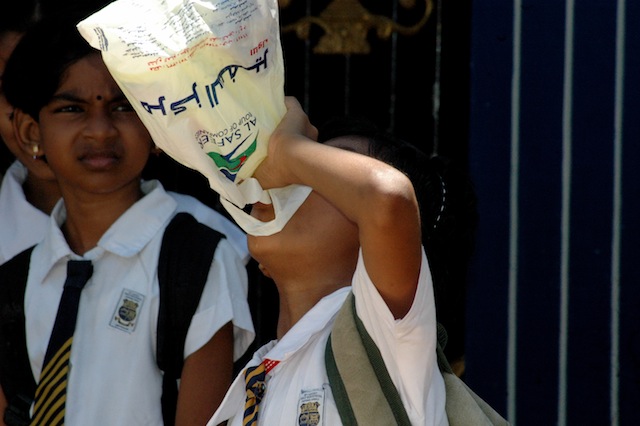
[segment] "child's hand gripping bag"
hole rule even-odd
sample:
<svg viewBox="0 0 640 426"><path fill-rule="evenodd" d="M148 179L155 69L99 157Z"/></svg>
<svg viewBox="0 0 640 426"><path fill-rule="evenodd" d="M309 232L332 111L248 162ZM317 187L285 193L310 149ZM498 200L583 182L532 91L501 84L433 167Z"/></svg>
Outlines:
<svg viewBox="0 0 640 426"><path fill-rule="evenodd" d="M202 173L208 180L211 188L221 195L221 202L237 223L249 234L268 235L279 232L312 190L300 185L263 190L252 174L266 155L269 136L287 110L284 104L284 68L279 29L277 0L117 0L77 24L81 35L95 48L101 51L104 62L159 147L179 162ZM256 202L272 202L276 213L275 219L269 222L261 222L242 211L243 206Z"/></svg>

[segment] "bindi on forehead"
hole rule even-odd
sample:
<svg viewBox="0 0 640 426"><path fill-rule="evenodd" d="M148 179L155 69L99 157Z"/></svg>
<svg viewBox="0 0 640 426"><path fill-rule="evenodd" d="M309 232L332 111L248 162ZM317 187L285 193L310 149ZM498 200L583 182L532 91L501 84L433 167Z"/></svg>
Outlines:
<svg viewBox="0 0 640 426"><path fill-rule="evenodd" d="M97 95L96 98L96 100L101 101L103 100L103 96L99 95Z"/></svg>

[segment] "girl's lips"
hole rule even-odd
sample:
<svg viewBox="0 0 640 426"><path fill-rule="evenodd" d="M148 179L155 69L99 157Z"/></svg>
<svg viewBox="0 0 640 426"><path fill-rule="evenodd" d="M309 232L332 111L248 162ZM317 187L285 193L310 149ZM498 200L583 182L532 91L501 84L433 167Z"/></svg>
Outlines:
<svg viewBox="0 0 640 426"><path fill-rule="evenodd" d="M106 152L93 152L83 155L80 159L83 163L91 169L97 170L101 170L108 169L118 162L119 162L119 156L115 153L111 151Z"/></svg>

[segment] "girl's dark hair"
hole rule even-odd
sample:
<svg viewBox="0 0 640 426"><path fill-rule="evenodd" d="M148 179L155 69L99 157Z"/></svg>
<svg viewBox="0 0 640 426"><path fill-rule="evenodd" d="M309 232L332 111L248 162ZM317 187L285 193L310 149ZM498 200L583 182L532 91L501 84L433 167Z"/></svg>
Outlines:
<svg viewBox="0 0 640 426"><path fill-rule="evenodd" d="M19 1L9 1L3 2L2 8L2 12L0 15L0 34L7 32L14 32L23 33L39 19L39 6L37 0L21 0Z"/></svg>
<svg viewBox="0 0 640 426"><path fill-rule="evenodd" d="M18 44L7 62L3 78L3 87L5 95L9 103L25 112L37 120L40 111L51 99L61 82L65 72L70 65L90 54L98 51L94 49L82 38L74 23L70 21L57 19L57 20L42 20L27 31Z"/></svg>
<svg viewBox="0 0 640 426"><path fill-rule="evenodd" d="M444 352L451 361L464 354L464 331L467 272L475 244L475 233L477 225L476 195L466 169L447 158L437 155L430 156L414 145L379 129L376 124L366 118L342 116L332 118L319 127L318 141L322 142L342 136L361 136L369 140L369 155L393 166L405 173L411 180L419 203L422 227L422 238L433 278L438 320L445 328L450 337Z"/></svg>
<svg viewBox="0 0 640 426"><path fill-rule="evenodd" d="M12 33L22 34L38 20L38 2L35 0L5 1L2 4L2 10L0 13L0 38L4 38L13 34ZM15 161L15 157L0 137L0 176L4 174L9 166ZM0 93L4 92L1 85L3 70L0 74Z"/></svg>

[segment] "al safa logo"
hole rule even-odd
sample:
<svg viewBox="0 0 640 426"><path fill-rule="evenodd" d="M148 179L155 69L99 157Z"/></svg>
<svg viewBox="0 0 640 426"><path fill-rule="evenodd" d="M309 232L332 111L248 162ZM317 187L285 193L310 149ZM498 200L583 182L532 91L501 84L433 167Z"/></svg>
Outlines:
<svg viewBox="0 0 640 426"><path fill-rule="evenodd" d="M258 132L257 131L253 142L243 151L236 155L237 151L243 147L245 143L251 136L249 136L243 141L232 151L225 155L214 152L208 152L207 155L211 157L216 165L228 179L234 182L239 171L251 155L255 152L257 145Z"/></svg>

